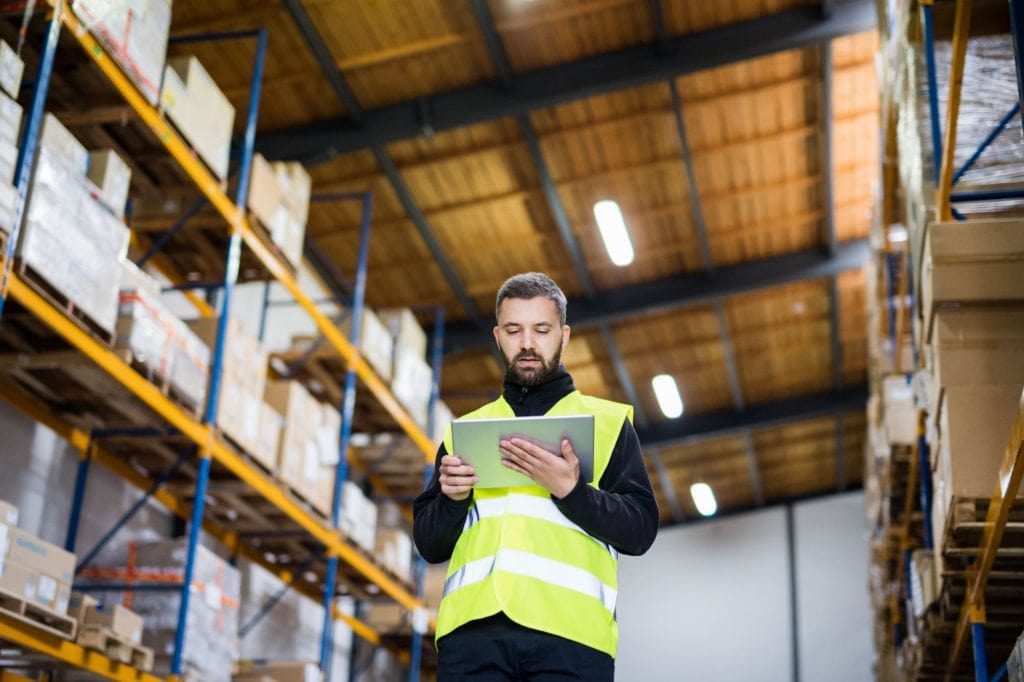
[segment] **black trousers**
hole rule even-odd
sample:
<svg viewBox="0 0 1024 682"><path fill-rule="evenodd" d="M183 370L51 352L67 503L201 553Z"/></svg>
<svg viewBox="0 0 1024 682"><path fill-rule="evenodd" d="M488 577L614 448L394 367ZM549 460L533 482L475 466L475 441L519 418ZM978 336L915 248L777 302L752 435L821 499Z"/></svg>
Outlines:
<svg viewBox="0 0 1024 682"><path fill-rule="evenodd" d="M573 680L586 680L590 682L611 682L614 677L614 659L605 653L570 640L520 626L501 614L468 623L438 641L438 682L508 682L512 681L549 682Z"/></svg>

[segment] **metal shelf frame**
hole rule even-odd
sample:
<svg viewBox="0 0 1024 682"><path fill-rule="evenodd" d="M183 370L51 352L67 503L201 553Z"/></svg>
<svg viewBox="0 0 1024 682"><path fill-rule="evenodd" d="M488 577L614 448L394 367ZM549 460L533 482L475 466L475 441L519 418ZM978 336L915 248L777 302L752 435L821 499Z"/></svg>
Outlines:
<svg viewBox="0 0 1024 682"><path fill-rule="evenodd" d="M1024 93L1024 0L1009 0L1015 59L1017 70L1019 99L981 142L959 169L953 168L967 44L969 40L972 0L957 0L954 19L951 62L945 128L940 124L933 21L933 0L920 0L927 72L930 121L932 136L938 218L942 220L967 220L952 204L966 202L1024 198L1024 189L1002 188L954 193L954 186L982 155L987 148L1020 112ZM966 594L960 608L945 673L946 681L954 678L969 636L973 644L973 658L976 681L988 681L989 675L985 647L985 590L1017 491L1024 476L1024 398L1022 398L990 501L978 557L968 570ZM925 517L926 546L935 541L930 532L931 487L928 475L920 476L920 494ZM918 451L922 468L928 464L928 452L923 433L919 427ZM920 305L915 296L913 305ZM1005 667L996 673L997 679Z"/></svg>
<svg viewBox="0 0 1024 682"><path fill-rule="evenodd" d="M357 379L361 381L423 453L428 477L434 460L434 442L413 420L356 350L364 306L372 201L370 194L362 195L364 211L349 339L302 290L290 268L268 247L248 223L245 212L268 32L264 29L184 37L182 41L256 39L257 43L235 201L228 198L221 186L156 109L149 104L61 0L48 0L51 8L43 51L16 168L15 183L18 193L14 224L3 254L0 276L0 316L9 295L122 385L194 444L169 471L151 481L102 448L96 436L74 429L9 386L0 385L0 395L68 439L81 453L66 542L73 549L91 462L98 461L144 491L144 495L83 559L83 566L150 497L157 499L180 518L189 520L187 559L181 584L159 587L181 591L178 626L171 668L172 678L180 677L194 561L200 529L222 541L232 553L267 565L258 552L245 546L237 534L210 521L204 514L211 462L216 461L275 506L324 547L328 565L323 593L324 623L321 646L321 667L329 679L334 621L340 619L371 644L381 645L381 638L372 628L340 611L335 602L335 583L339 561L345 562L414 614L413 651L399 658L412 661L410 679L418 679L421 635L433 624L419 599L347 543L339 532L342 484L348 477L347 455L351 436ZM206 404L201 421L192 418L122 360L51 305L12 271L56 50L63 26L198 187L204 198L223 216L231 233L221 291L218 328L212 358ZM215 425L227 326L244 244L314 321L323 336L347 363L341 430L329 526L300 507L269 476L257 470L219 438ZM96 670L95 655L69 643L47 644L13 624L0 621L0 636L56 659L119 680L156 679L118 665L115 672ZM198 473L192 506L161 488L176 467L193 456L198 456ZM434 376L429 409L431 433L439 388L443 312L435 329ZM289 589L297 580L294 574L270 567ZM273 608L283 591L263 607L247 628ZM156 258L165 240L152 245L143 258ZM192 296L203 315L215 312L200 298ZM417 569L417 592L422 595L422 569Z"/></svg>

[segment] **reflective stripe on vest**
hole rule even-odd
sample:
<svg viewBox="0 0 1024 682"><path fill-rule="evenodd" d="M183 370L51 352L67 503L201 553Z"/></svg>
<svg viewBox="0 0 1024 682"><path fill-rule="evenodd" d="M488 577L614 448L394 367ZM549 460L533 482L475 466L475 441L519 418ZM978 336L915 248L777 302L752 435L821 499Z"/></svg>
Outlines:
<svg viewBox="0 0 1024 682"><path fill-rule="evenodd" d="M444 586L443 597L447 597L451 592L483 580L496 571L503 571L540 580L550 584L576 591L599 600L614 618L617 595L616 589L603 583L591 573L579 568L527 552L509 549L500 549L495 555L468 562L447 578Z"/></svg>
<svg viewBox="0 0 1024 682"><path fill-rule="evenodd" d="M505 497L476 499L464 523L463 533L483 519L499 517L503 514L515 514L545 521L574 530L592 540L608 552L615 559L619 558L617 551L608 544L597 539L566 517L549 497L541 497L516 493L511 493Z"/></svg>

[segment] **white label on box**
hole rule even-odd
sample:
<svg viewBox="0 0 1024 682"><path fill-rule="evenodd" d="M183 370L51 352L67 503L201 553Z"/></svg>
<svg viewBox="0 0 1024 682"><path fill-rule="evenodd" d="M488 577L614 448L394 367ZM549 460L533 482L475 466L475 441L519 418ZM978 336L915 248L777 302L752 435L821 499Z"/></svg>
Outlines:
<svg viewBox="0 0 1024 682"><path fill-rule="evenodd" d="M37 589L37 584L35 580L30 580L26 582L24 589L24 596L27 600L32 601L36 601Z"/></svg>
<svg viewBox="0 0 1024 682"><path fill-rule="evenodd" d="M218 610L221 608L222 602L222 592L219 586L212 584L205 584L204 594L205 600L208 606L213 609Z"/></svg>
<svg viewBox="0 0 1024 682"><path fill-rule="evenodd" d="M48 604L53 602L56 598L58 585L56 580L42 574L39 579L38 597L40 601Z"/></svg>

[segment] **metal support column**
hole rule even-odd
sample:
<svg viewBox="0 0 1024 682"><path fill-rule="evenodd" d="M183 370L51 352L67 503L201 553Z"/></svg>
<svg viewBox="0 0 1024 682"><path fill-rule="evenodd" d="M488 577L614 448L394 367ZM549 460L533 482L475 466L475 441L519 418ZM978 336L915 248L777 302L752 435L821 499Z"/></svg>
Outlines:
<svg viewBox="0 0 1024 682"><path fill-rule="evenodd" d="M935 46L933 22L933 0L922 0L925 51L929 104L930 124L932 143L933 179L937 186L939 180L942 155L942 135L938 99L938 92L937 73L935 61Z"/></svg>
<svg viewBox="0 0 1024 682"><path fill-rule="evenodd" d="M980 682L987 682L989 678L985 642L985 632L984 627L986 620L985 609L983 605L973 605L971 609L970 619L973 648L973 657L975 672L975 681Z"/></svg>
<svg viewBox="0 0 1024 682"><path fill-rule="evenodd" d="M1019 99L1024 102L1024 65L1022 65L1022 50L1024 50L1024 0L1009 0L1011 27L1013 37Z"/></svg>
<svg viewBox="0 0 1024 682"><path fill-rule="evenodd" d="M448 425L436 424L436 406L440 398L441 375L442 371L445 321L445 309L439 305L437 309L433 333L432 352L431 362L433 371L431 391L428 407L428 434L437 440L436 433ZM412 646L408 682L419 682L422 653L422 639L426 629L424 619L418 614L413 614L412 623L413 627ZM426 563L422 557L417 556L414 578L417 592L417 596L421 601L424 597L424 582ZM428 464L424 470L424 487L428 485L433 473L433 467Z"/></svg>
<svg viewBox="0 0 1024 682"><path fill-rule="evenodd" d="M339 450L333 490L331 520L333 528L339 528L343 485L348 476L348 466L347 457L350 444L355 406L357 375L351 366L346 370L344 394L341 407L341 431L339 435ZM356 277L353 294L353 308L349 340L355 348L359 343L365 302L370 236L373 206L373 194L367 193L362 196L363 206ZM320 666L326 682L330 682L332 662L335 588L338 560L336 556L329 556L327 563L327 571L323 600L324 614L320 654Z"/></svg>
<svg viewBox="0 0 1024 682"><path fill-rule="evenodd" d="M203 523L207 485L211 466L210 453L204 450L200 454L193 508L187 543L187 551L171 669L171 675L181 675L196 550ZM241 234L237 231L232 234L225 265L225 278L215 346L213 350L206 407L203 420L210 430L210 441L214 438L213 430L216 419L228 321L230 317L232 296L237 280L241 255ZM241 211L247 200L263 71L268 37L267 30L261 29L237 34L184 38L188 41L212 39L257 37L257 47L254 62L235 204Z"/></svg>
<svg viewBox="0 0 1024 682"><path fill-rule="evenodd" d="M63 1L57 1L47 27L46 37L28 116L24 125L24 133L15 171L14 184L18 194L15 206L11 229L2 258L2 274L0 274L0 319L2 316L8 291L8 284L25 209L29 184L37 151L37 145L40 132L60 34L61 14L65 9Z"/></svg>
<svg viewBox="0 0 1024 682"><path fill-rule="evenodd" d="M932 506L932 483L929 447L927 443L925 433L926 415L922 410L918 416L918 441L920 500L924 522L924 549L932 549L934 545L933 531L930 523Z"/></svg>
<svg viewBox="0 0 1024 682"><path fill-rule="evenodd" d="M794 510L792 504L786 504L786 535L788 563L790 620L791 658L792 678L793 682L800 682L801 677L800 670L798 608L796 555Z"/></svg>
<svg viewBox="0 0 1024 682"><path fill-rule="evenodd" d="M94 434L90 433L89 439L85 450L81 453L77 472L64 549L69 552L74 552L77 537L78 529L92 455L94 443Z"/></svg>

